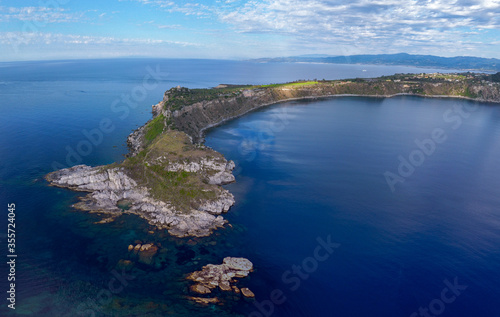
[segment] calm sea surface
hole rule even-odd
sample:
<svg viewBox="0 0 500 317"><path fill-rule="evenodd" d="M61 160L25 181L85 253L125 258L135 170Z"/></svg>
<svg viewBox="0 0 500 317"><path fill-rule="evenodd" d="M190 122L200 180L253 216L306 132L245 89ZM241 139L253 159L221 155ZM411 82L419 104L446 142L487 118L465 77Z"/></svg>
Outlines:
<svg viewBox="0 0 500 317"><path fill-rule="evenodd" d="M77 164L100 165L122 160L126 152L125 137L151 117L150 106L160 100L164 91L173 86L212 87L220 83L261 84L306 79L335 79L436 71L418 68L352 65L276 64L204 60L114 60L0 63L0 207L0 238L4 260L0 268L0 316L380 316L500 316L500 106L459 100L400 97L390 99L338 98L308 102L287 102L256 111L208 132L206 143L236 162L236 182L226 187L235 194L237 203L226 216L233 227L217 231L214 235L187 243L188 239L173 239L165 233L147 234L151 227L135 216L123 216L111 224L95 225L99 217L71 209L81 194L48 186L42 177L54 168ZM220 263L225 256L243 256L253 261L256 270L241 284L255 291L256 302L231 302L224 306L198 308L185 299L189 285L183 277L209 263ZM111 293L108 286L116 277L116 264L127 257L127 246L137 240L161 243L166 250L163 267L156 270L138 267L131 272L124 288ZM16 203L16 311L7 308L7 203ZM105 120L115 128L89 147L82 146L85 137Z"/></svg>

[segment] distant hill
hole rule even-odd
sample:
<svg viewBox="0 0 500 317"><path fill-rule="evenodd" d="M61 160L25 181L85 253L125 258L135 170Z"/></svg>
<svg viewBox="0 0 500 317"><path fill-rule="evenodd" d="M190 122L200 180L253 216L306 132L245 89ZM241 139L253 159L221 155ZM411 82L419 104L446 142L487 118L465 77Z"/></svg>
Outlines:
<svg viewBox="0 0 500 317"><path fill-rule="evenodd" d="M346 64L360 64L383 65L398 65L424 67L431 67L455 69L467 70L500 71L500 59L490 58L485 58L466 56L448 57L444 57L429 55L413 55L405 53L397 54L361 55L339 56L311 55L294 56L290 57L268 58L255 59L256 62L308 62L323 63Z"/></svg>

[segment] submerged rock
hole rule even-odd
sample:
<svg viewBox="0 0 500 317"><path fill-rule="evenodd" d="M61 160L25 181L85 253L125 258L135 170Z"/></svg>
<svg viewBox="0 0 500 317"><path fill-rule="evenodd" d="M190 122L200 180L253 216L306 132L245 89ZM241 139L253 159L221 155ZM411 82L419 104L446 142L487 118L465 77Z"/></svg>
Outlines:
<svg viewBox="0 0 500 317"><path fill-rule="evenodd" d="M146 244L138 244L134 246L129 244L128 250L132 259L136 260L139 263L150 265L154 265L154 257L158 254L159 248L157 245L150 243Z"/></svg>
<svg viewBox="0 0 500 317"><path fill-rule="evenodd" d="M130 270L134 267L134 263L132 261L128 260L120 259L122 260L119 260L116 266L116 269L121 270L129 271Z"/></svg>
<svg viewBox="0 0 500 317"><path fill-rule="evenodd" d="M210 298L192 297L188 297L188 299L193 301L197 303L202 305L215 304L219 303L221 301L217 298Z"/></svg>
<svg viewBox="0 0 500 317"><path fill-rule="evenodd" d="M138 262L148 265L151 265L153 261L153 257L157 254L158 250L158 247L152 244L144 244L146 245L142 245L140 250L139 251L139 255Z"/></svg>

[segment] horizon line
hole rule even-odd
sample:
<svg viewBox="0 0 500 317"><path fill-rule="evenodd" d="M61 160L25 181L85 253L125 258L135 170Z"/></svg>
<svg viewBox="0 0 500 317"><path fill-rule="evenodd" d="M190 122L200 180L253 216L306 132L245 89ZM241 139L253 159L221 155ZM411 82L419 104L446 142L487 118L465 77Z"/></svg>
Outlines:
<svg viewBox="0 0 500 317"><path fill-rule="evenodd" d="M249 58L239 57L213 58L193 57L189 58L181 57L165 57L155 56L137 55L125 56L103 57L73 58L70 57L66 58L29 59L19 60L0 60L0 63L32 62L68 61L85 60L101 60L124 59L165 59L202 60L214 60L237 61L252 61L264 59L296 58L298 57L311 58L325 58L336 57L371 56L403 55L416 56L428 56L451 59L452 58L458 58L462 57L469 58L476 58L488 60L500 60L500 58L490 57L483 57L471 55L444 56L428 54L414 54L403 52L397 53L364 54L338 55L331 55L318 53L314 54L306 54L286 56L269 57L269 56ZM319 57L314 57L315 54ZM345 64L351 64L350 62Z"/></svg>

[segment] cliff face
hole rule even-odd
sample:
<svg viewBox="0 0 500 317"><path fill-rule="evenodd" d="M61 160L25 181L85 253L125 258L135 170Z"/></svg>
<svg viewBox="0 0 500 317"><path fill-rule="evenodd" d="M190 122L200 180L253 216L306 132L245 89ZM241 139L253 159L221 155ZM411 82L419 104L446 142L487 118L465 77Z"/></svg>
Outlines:
<svg viewBox="0 0 500 317"><path fill-rule="evenodd" d="M201 101L173 112L172 117L175 127L191 136L195 142L202 142L202 134L204 130L232 118L240 116L248 112L263 106L272 104L288 98L296 98L297 91L290 92L267 90L243 90L240 96L227 98L223 97L208 101Z"/></svg>
<svg viewBox="0 0 500 317"><path fill-rule="evenodd" d="M177 87L166 92L163 101L153 108L153 113L157 115L164 115L169 121L171 126L190 135L195 142L203 142L203 132L209 128L258 108L275 103L294 99L319 98L346 95L354 95L388 97L400 94L404 94L429 97L436 96L443 96L472 99L477 101L500 102L500 84L486 80L482 75L473 74L468 76L457 74L433 74L429 75L399 75L367 80L363 79L296 83L260 86L223 87L218 89L192 90Z"/></svg>

